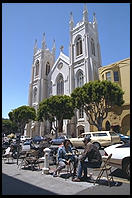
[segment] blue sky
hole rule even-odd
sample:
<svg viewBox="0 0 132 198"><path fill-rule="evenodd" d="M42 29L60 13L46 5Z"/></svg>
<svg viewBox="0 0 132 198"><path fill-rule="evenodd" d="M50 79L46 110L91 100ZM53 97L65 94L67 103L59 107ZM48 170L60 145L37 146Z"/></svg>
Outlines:
<svg viewBox="0 0 132 198"><path fill-rule="evenodd" d="M31 71L33 56L33 50L35 39L37 39L38 44L38 48L41 48L42 36L45 31L46 42L47 46L51 51L54 39L55 39L56 47L56 59L58 58L60 51L60 45L64 46L63 54L69 55L69 26L70 12L72 11L75 24L83 19L82 18L84 3L3 3L2 6L2 118L8 118L8 113L19 106L28 105L28 92L31 75ZM130 57L130 3L87 3L89 21L93 21L93 14L95 11L98 24L98 29L102 61L102 66L104 66L123 59Z"/></svg>

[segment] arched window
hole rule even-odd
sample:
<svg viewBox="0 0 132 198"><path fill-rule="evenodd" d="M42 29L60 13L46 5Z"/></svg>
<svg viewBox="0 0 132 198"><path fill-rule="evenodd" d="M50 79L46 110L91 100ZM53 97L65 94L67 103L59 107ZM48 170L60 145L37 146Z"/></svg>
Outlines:
<svg viewBox="0 0 132 198"><path fill-rule="evenodd" d="M49 90L49 94L51 97L52 93L52 84L53 84L51 80Z"/></svg>
<svg viewBox="0 0 132 198"><path fill-rule="evenodd" d="M95 40L91 39L91 47L92 55L96 56L95 55L95 46L94 41Z"/></svg>
<svg viewBox="0 0 132 198"><path fill-rule="evenodd" d="M64 82L62 74L61 76L60 74L57 80L57 95L63 95L64 93Z"/></svg>
<svg viewBox="0 0 132 198"><path fill-rule="evenodd" d="M46 75L48 75L50 71L50 66L49 62L47 62L46 67Z"/></svg>
<svg viewBox="0 0 132 198"><path fill-rule="evenodd" d="M79 109L79 118L84 118L84 111L82 107Z"/></svg>
<svg viewBox="0 0 132 198"><path fill-rule="evenodd" d="M83 72L81 71L79 71L77 75L77 87L82 87L84 83L84 81Z"/></svg>
<svg viewBox="0 0 132 198"><path fill-rule="evenodd" d="M39 60L37 60L35 66L36 70L35 75L37 76L39 73Z"/></svg>
<svg viewBox="0 0 132 198"><path fill-rule="evenodd" d="M36 102L37 98L37 88L35 87L33 91L33 101Z"/></svg>
<svg viewBox="0 0 132 198"><path fill-rule="evenodd" d="M82 41L81 37L79 37L76 42L76 56L77 56L81 54L82 54Z"/></svg>

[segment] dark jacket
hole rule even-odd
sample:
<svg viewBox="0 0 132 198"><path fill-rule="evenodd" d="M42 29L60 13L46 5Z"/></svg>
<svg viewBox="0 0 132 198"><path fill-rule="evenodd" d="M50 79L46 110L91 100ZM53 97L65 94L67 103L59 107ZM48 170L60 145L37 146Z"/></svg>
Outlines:
<svg viewBox="0 0 132 198"><path fill-rule="evenodd" d="M95 145L90 142L89 142L86 146L83 153L82 154L80 158L81 161L84 161L87 157L88 159L88 161L91 162L97 162L101 163L102 161L102 157L99 151Z"/></svg>

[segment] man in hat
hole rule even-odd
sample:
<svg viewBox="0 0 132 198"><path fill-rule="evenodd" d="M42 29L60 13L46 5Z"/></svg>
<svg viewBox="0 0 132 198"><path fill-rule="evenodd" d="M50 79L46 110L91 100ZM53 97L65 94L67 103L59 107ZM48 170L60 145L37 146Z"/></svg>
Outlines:
<svg viewBox="0 0 132 198"><path fill-rule="evenodd" d="M58 149L57 157L58 159L58 166L56 170L54 171L53 176L54 177L58 176L57 175L57 173L58 173L63 169L64 169L66 165L70 163L70 161L73 161L74 167L74 174L73 172L74 176L76 174L76 170L78 162L78 158L72 153L72 150L70 145L71 143L69 139L65 139L63 143L63 145L61 145Z"/></svg>
<svg viewBox="0 0 132 198"><path fill-rule="evenodd" d="M72 180L75 181L79 181L77 182L81 181L82 173L84 170L84 174L83 178L86 179L87 179L87 168L98 168L100 167L102 162L102 158L100 153L96 146L90 142L91 140L90 136L86 136L83 141L85 145L85 147L84 151L80 157L80 160L77 173L77 177Z"/></svg>

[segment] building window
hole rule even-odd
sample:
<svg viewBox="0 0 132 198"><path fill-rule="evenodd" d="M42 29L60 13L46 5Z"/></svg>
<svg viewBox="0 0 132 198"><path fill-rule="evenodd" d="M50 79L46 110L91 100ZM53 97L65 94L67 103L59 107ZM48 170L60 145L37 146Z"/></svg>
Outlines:
<svg viewBox="0 0 132 198"><path fill-rule="evenodd" d="M106 80L112 81L111 80L111 72L107 72L106 75Z"/></svg>
<svg viewBox="0 0 132 198"><path fill-rule="evenodd" d="M47 62L46 67L46 75L48 75L50 71L50 66L49 62Z"/></svg>
<svg viewBox="0 0 132 198"><path fill-rule="evenodd" d="M102 80L104 80L104 73L102 76Z"/></svg>
<svg viewBox="0 0 132 198"><path fill-rule="evenodd" d="M39 60L37 60L35 65L36 69L35 75L37 76L39 73Z"/></svg>
<svg viewBox="0 0 132 198"><path fill-rule="evenodd" d="M114 81L117 82L119 81L119 78L118 71L114 71Z"/></svg>
<svg viewBox="0 0 132 198"><path fill-rule="evenodd" d="M37 88L35 86L33 93L33 101L36 102L37 98Z"/></svg>
<svg viewBox="0 0 132 198"><path fill-rule="evenodd" d="M91 39L91 47L92 55L96 56L95 55L95 46L94 41L95 40Z"/></svg>
<svg viewBox="0 0 132 198"><path fill-rule="evenodd" d="M62 75L60 75L57 81L57 95L63 95L64 93L64 81Z"/></svg>
<svg viewBox="0 0 132 198"><path fill-rule="evenodd" d="M50 97L52 94L52 80L50 83L49 92Z"/></svg>
<svg viewBox="0 0 132 198"><path fill-rule="evenodd" d="M77 40L76 45L76 56L80 55L81 53L82 55L82 40L80 36Z"/></svg>
<svg viewBox="0 0 132 198"><path fill-rule="evenodd" d="M84 111L82 107L80 110L79 108L79 119L82 118L84 118Z"/></svg>
<svg viewBox="0 0 132 198"><path fill-rule="evenodd" d="M77 87L82 87L84 83L84 79L82 71L79 71L78 75L77 76Z"/></svg>

